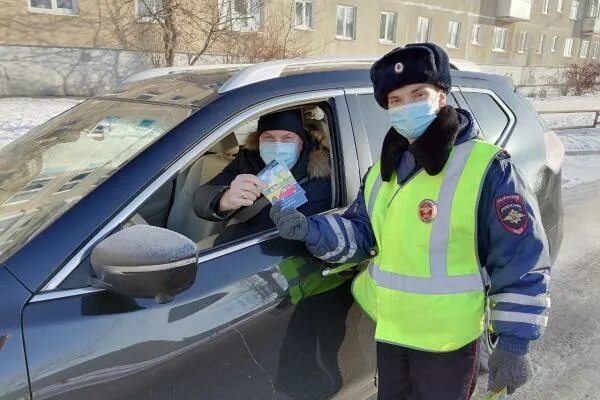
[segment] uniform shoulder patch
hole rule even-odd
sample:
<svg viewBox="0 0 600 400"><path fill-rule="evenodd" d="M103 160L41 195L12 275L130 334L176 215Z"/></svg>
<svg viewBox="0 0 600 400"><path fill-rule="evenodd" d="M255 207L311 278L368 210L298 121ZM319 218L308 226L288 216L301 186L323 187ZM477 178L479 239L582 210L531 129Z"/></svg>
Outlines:
<svg viewBox="0 0 600 400"><path fill-rule="evenodd" d="M528 226L528 216L522 196L516 193L497 197L495 201L496 210L499 221L504 228L509 232L515 235L520 235L525 232Z"/></svg>
<svg viewBox="0 0 600 400"><path fill-rule="evenodd" d="M507 160L511 158L510 154L505 150L501 150L496 156L496 160L500 161L505 160Z"/></svg>

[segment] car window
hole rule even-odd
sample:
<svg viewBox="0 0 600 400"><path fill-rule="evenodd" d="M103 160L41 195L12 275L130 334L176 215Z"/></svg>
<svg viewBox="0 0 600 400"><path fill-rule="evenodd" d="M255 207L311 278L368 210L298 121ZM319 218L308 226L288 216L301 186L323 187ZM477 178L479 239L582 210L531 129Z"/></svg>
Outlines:
<svg viewBox="0 0 600 400"><path fill-rule="evenodd" d="M498 103L490 94L464 90L462 93L479 126L482 133L486 140L491 143L495 143L500 137L509 123L509 118Z"/></svg>
<svg viewBox="0 0 600 400"><path fill-rule="evenodd" d="M222 139L213 145L177 176L174 186L176 191L165 227L182 234L196 242L201 250L205 250L250 236L272 228L273 225L268 213L270 204L263 196L257 200L255 206L241 208L232 212L218 212L218 200L238 174L257 174L263 165L258 146L258 137L256 133L258 117L254 117L241 124ZM296 108L302 117L307 137L304 143L304 154L292 169L296 175L297 181L306 185L307 208L299 210L308 213L324 212L332 207L332 182L329 172L332 164L329 142L329 121L323 108L327 105L307 105ZM144 205L139 210L140 215L126 224L148 223L148 215L143 215ZM318 162L320 170L313 171Z"/></svg>
<svg viewBox="0 0 600 400"><path fill-rule="evenodd" d="M363 117L367 133L369 149L374 162L379 159L384 138L391 126L387 110L386 110L379 106L372 94L366 94L357 96ZM451 94L447 99L450 106L457 107L457 103Z"/></svg>
<svg viewBox="0 0 600 400"><path fill-rule="evenodd" d="M0 149L0 262L7 258L91 191L145 148L187 117L191 110L184 108L115 101L88 100L33 130L27 135Z"/></svg>

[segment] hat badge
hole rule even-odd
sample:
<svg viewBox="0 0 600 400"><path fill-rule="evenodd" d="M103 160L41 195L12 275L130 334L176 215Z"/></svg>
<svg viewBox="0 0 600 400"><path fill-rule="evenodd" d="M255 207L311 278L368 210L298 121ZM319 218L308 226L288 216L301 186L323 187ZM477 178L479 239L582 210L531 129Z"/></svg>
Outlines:
<svg viewBox="0 0 600 400"><path fill-rule="evenodd" d="M404 69L404 65L400 62L398 62L397 64L396 62L394 69L397 74L401 74L402 73Z"/></svg>

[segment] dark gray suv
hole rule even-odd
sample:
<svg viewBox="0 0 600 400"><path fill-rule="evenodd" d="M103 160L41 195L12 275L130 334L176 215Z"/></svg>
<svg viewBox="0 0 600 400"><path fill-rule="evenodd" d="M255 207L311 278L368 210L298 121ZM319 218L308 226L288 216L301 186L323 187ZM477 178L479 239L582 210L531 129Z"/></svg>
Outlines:
<svg viewBox="0 0 600 400"><path fill-rule="evenodd" d="M196 218L190 206L194 190L221 170L236 153L262 114L290 107L302 109L306 126L328 139L332 172L332 213L341 212L355 198L362 177L377 158L390 119L375 103L368 74L371 60L303 60L242 67L187 68L160 70L135 76L105 96L90 99L46 123L0 151L0 399L178 399L366 399L374 393L375 358L372 323L354 303L349 288L355 270L321 276L326 264L310 256L302 244L281 239L274 229L214 246L214 238L224 226ZM505 146L537 194L553 260L562 239L561 168L564 151L560 141L507 79L499 76L455 70L450 103L473 112L484 139ZM149 249L164 262L152 264L137 255ZM149 232L144 241L135 241L128 232ZM92 251L103 254L90 261ZM122 248L132 248L130 258Z"/></svg>

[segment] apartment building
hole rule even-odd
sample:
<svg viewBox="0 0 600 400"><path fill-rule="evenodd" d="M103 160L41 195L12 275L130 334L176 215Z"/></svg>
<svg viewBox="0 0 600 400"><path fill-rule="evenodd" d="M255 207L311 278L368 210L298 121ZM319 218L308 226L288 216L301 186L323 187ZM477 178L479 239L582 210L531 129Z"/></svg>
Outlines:
<svg viewBox="0 0 600 400"><path fill-rule="evenodd" d="M446 49L451 58L469 60L481 66L482 70L511 76L517 84L542 84L566 65L600 60L600 0L427 0L261 0L200 0L204 2L215 1L230 14L252 13L250 17L230 26L231 34L244 41L252 35L269 34L270 14L277 8L289 11L288 15L294 36L306 43L306 53L312 56L351 56L380 55L405 43L420 41L434 42ZM139 51L144 45L142 37L133 43L122 30L114 29L127 17L127 26L153 25L148 16L163 6L163 0L0 0L0 94L72 94L89 95L106 89L125 76L148 67L148 59ZM203 62L218 62L225 50L216 45L208 50ZM177 47L177 63L184 64L186 60L186 49ZM146 35L153 35L151 26Z"/></svg>

